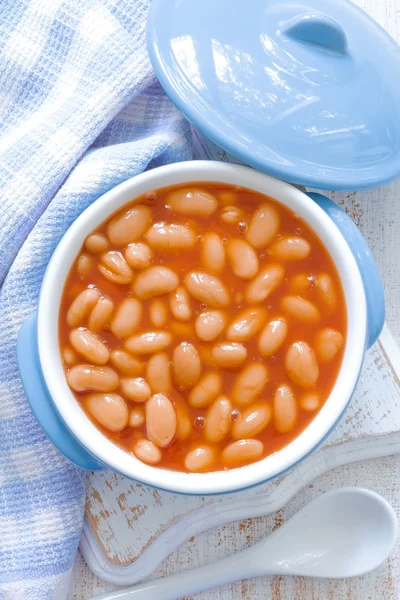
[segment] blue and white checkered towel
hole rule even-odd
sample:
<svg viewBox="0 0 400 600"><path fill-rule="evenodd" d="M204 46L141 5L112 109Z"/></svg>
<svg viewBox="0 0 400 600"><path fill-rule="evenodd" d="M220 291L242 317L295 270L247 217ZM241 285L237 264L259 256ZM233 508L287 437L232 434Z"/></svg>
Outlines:
<svg viewBox="0 0 400 600"><path fill-rule="evenodd" d="M0 370L0 598L12 600L59 600L66 597L70 570L73 563L82 524L84 495L84 474L61 456L47 440L33 417L25 399L18 374L16 359L16 337L21 323L36 307L40 285L47 262L65 230L86 207L108 189L145 169L166 163L191 158L190 128L163 94L155 80L146 52L144 29L149 0L1 0L0 5Z"/></svg>

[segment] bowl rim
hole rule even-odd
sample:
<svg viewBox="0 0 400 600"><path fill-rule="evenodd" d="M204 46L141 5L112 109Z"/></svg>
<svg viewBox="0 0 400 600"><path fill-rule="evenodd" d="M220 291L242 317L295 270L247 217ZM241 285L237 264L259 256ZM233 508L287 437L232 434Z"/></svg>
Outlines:
<svg viewBox="0 0 400 600"><path fill-rule="evenodd" d="M291 185L248 167L222 162L205 160L176 163L156 168L136 176L115 187L100 197L79 216L69 228L58 245L48 265L41 288L38 310L38 347L40 364L49 393L64 422L83 446L100 461L117 472L148 485L173 492L197 495L227 493L251 487L282 474L313 451L330 432L339 419L354 392L364 357L367 328L366 301L362 279L355 259L345 239L324 211L304 193ZM60 302L65 280L86 236L119 209L147 191L174 185L204 181L239 185L266 194L292 209L304 219L323 242L338 270L345 296L347 312L347 339L341 368L332 392L320 411L303 432L285 447L256 463L233 469L199 474L178 472L146 465L105 437L86 416L68 386L62 365L58 337L58 323Z"/></svg>

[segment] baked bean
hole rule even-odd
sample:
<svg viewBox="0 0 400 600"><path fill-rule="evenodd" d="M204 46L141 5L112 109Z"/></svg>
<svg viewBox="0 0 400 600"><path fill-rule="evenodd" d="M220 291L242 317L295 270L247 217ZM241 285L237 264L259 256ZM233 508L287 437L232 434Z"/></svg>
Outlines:
<svg viewBox="0 0 400 600"><path fill-rule="evenodd" d="M187 410L186 410L180 405L176 405L175 409L177 420L177 427L176 436L179 441L183 441L189 438L191 434L192 430L192 423Z"/></svg>
<svg viewBox="0 0 400 600"><path fill-rule="evenodd" d="M133 276L133 271L120 252L114 251L110 251L102 255L101 258L103 264L99 264L98 268L102 275L108 280L114 283L123 285L131 283Z"/></svg>
<svg viewBox="0 0 400 600"><path fill-rule="evenodd" d="M281 301L281 309L293 318L308 324L316 324L321 318L320 312L315 305L306 299L300 296L285 296Z"/></svg>
<svg viewBox="0 0 400 600"><path fill-rule="evenodd" d="M122 393L129 399L138 402L144 402L150 398L151 394L150 386L145 379L139 377L137 378L125 378L120 380L120 385Z"/></svg>
<svg viewBox="0 0 400 600"><path fill-rule="evenodd" d="M212 349L212 356L216 364L219 368L226 369L236 368L244 362L247 356L247 351L243 344L231 342L222 342L214 345Z"/></svg>
<svg viewBox="0 0 400 600"><path fill-rule="evenodd" d="M256 436L266 428L270 422L272 414L270 406L265 403L257 403L251 405L242 412L239 419L233 423L231 434L233 438L238 440L241 439L252 438Z"/></svg>
<svg viewBox="0 0 400 600"><path fill-rule="evenodd" d="M66 318L67 320L67 324L71 327L75 327L81 324L91 311L101 296L100 291L96 288L87 288L78 294L72 303L68 310Z"/></svg>
<svg viewBox="0 0 400 600"><path fill-rule="evenodd" d="M245 240L237 239L231 239L227 245L227 255L231 265L234 274L242 279L252 279L258 271L259 266L257 254L252 247Z"/></svg>
<svg viewBox="0 0 400 600"><path fill-rule="evenodd" d="M295 397L290 387L286 385L281 385L276 390L274 396L274 425L277 430L282 433L286 433L292 430L296 423L297 419L297 405Z"/></svg>
<svg viewBox="0 0 400 600"><path fill-rule="evenodd" d="M287 351L285 359L285 365L286 373L292 382L304 388L309 388L316 384L319 376L319 369L313 349L311 348L309 344L303 341L299 341L292 344Z"/></svg>
<svg viewBox="0 0 400 600"><path fill-rule="evenodd" d="M267 246L278 233L280 223L279 214L275 208L268 204L264 204L255 210L246 233L246 239L254 248L259 248Z"/></svg>
<svg viewBox="0 0 400 600"><path fill-rule="evenodd" d="M277 264L270 264L260 271L256 277L249 283L245 290L245 300L251 304L257 304L262 302L279 287L284 277L284 270L282 266Z"/></svg>
<svg viewBox="0 0 400 600"><path fill-rule="evenodd" d="M173 352L173 368L174 378L177 384L178 385L186 389L192 388L199 380L201 372L201 361L197 350L193 344L187 342L183 342L175 348Z"/></svg>
<svg viewBox="0 0 400 600"><path fill-rule="evenodd" d="M243 439L234 442L225 447L222 453L222 461L226 464L238 464L256 460L261 457L264 449L263 443L261 441L253 439Z"/></svg>
<svg viewBox="0 0 400 600"><path fill-rule="evenodd" d="M165 353L158 353L150 357L147 366L146 377L153 393L158 393L169 394L171 390L172 385L169 361L169 356Z"/></svg>
<svg viewBox="0 0 400 600"><path fill-rule="evenodd" d="M124 429L128 422L128 417L129 415L127 406L123 398L117 394L109 393L97 393L95 394L89 394L85 401L85 405L92 417L108 430L116 432Z"/></svg>
<svg viewBox="0 0 400 600"><path fill-rule="evenodd" d="M229 305L230 301L229 293L224 284L219 279L201 271L191 271L184 279L185 284L190 294L199 301L204 303L213 308L220 308Z"/></svg>
<svg viewBox="0 0 400 600"><path fill-rule="evenodd" d="M336 309L337 303L337 295L335 290L335 286L332 279L329 275L325 273L320 273L317 278L317 293L320 300L328 310L332 311Z"/></svg>
<svg viewBox="0 0 400 600"><path fill-rule="evenodd" d="M171 321L169 328L172 334L178 337L187 338L194 338L194 329L192 324L175 321Z"/></svg>
<svg viewBox="0 0 400 600"><path fill-rule="evenodd" d="M303 410L312 412L318 409L320 405L320 398L318 394L312 393L305 393L300 399L300 403L299 401L300 406Z"/></svg>
<svg viewBox="0 0 400 600"><path fill-rule="evenodd" d="M91 257L86 254L81 254L78 260L77 265L77 271L79 275L83 278L87 276L89 273L93 265L93 261Z"/></svg>
<svg viewBox="0 0 400 600"><path fill-rule="evenodd" d="M77 392L97 391L102 392L112 392L119 386L119 379L114 370L106 366L95 366L87 364L80 364L75 366L74 366L68 371L67 376L68 383L73 390Z"/></svg>
<svg viewBox="0 0 400 600"><path fill-rule="evenodd" d="M210 467L215 460L215 452L211 447L203 445L192 450L188 452L184 461L184 465L187 470L191 472L199 472L204 471Z"/></svg>
<svg viewBox="0 0 400 600"><path fill-rule="evenodd" d="M183 286L179 286L175 291L171 292L170 299L170 308L172 313L174 317L180 321L187 321L191 319L192 313L189 296L186 290Z"/></svg>
<svg viewBox="0 0 400 600"><path fill-rule="evenodd" d="M129 244L125 252L125 258L127 262L132 268L140 270L146 268L150 265L152 258L152 252L150 248L146 244L139 242Z"/></svg>
<svg viewBox="0 0 400 600"><path fill-rule="evenodd" d="M210 407L207 412L204 430L204 434L207 441L214 444L221 442L228 434L231 427L230 415L232 411L232 405L230 400L225 396L219 396Z"/></svg>
<svg viewBox="0 0 400 600"><path fill-rule="evenodd" d="M92 331L96 333L104 329L109 323L113 312L114 306L113 302L109 298L101 297L95 305L89 316L88 321L88 328Z"/></svg>
<svg viewBox="0 0 400 600"><path fill-rule="evenodd" d="M234 205L237 201L237 199L235 191L225 190L223 191L219 191L218 193L218 197L219 205L221 206Z"/></svg>
<svg viewBox="0 0 400 600"><path fill-rule="evenodd" d="M138 327L142 319L142 312L143 314L142 304L135 298L125 298L119 306L110 324L111 332L116 336L122 338L130 336Z"/></svg>
<svg viewBox="0 0 400 600"><path fill-rule="evenodd" d="M143 362L134 357L127 352L121 349L113 349L110 354L110 361L113 365L116 368L126 375L137 376L141 374L144 368Z"/></svg>
<svg viewBox="0 0 400 600"><path fill-rule="evenodd" d="M317 356L321 362L326 363L331 361L337 354L344 344L344 336L338 331L331 328L324 328L317 333L314 346Z"/></svg>
<svg viewBox="0 0 400 600"><path fill-rule="evenodd" d="M310 243L306 239L299 237L284 236L278 240L269 248L268 253L276 259L285 261L296 260L304 260L310 255L311 249Z"/></svg>
<svg viewBox="0 0 400 600"><path fill-rule="evenodd" d="M178 287L179 281L178 277L174 271L166 267L160 266L152 266L140 272L137 277L133 285L133 291L138 298L142 299L148 299L157 296L166 294L174 290Z"/></svg>
<svg viewBox="0 0 400 600"><path fill-rule="evenodd" d="M247 341L257 334L266 320L267 314L265 309L260 307L253 307L255 308L250 308L243 311L238 315L235 318L227 330L226 336L229 341L242 342Z"/></svg>
<svg viewBox="0 0 400 600"><path fill-rule="evenodd" d="M155 327L160 328L164 327L167 323L168 317L168 313L166 305L164 301L158 298L151 301L149 311L150 319Z"/></svg>
<svg viewBox="0 0 400 600"><path fill-rule="evenodd" d="M232 390L232 399L234 403L240 406L248 405L261 395L268 381L268 371L266 366L261 363L254 362L247 365L240 373L235 380Z"/></svg>
<svg viewBox="0 0 400 600"><path fill-rule="evenodd" d="M258 348L261 355L266 357L272 356L280 349L286 338L288 329L286 319L282 318L275 319L269 322L262 331L258 343Z"/></svg>
<svg viewBox="0 0 400 600"><path fill-rule="evenodd" d="M149 207L142 205L136 205L129 209L118 214L108 225L107 230L108 238L113 245L120 246L124 246L139 239L147 230L151 221L151 211Z"/></svg>
<svg viewBox="0 0 400 600"><path fill-rule="evenodd" d="M78 357L74 350L71 348L65 348L63 352L63 356L64 360L68 365L72 365L77 363L78 361Z"/></svg>
<svg viewBox="0 0 400 600"><path fill-rule="evenodd" d="M190 405L195 408L203 408L208 407L221 391L222 387L222 377L220 373L216 372L211 372L209 371L203 375L195 387L191 391L189 395L188 401Z"/></svg>
<svg viewBox="0 0 400 600"><path fill-rule="evenodd" d="M145 409L146 415L146 433L148 438L155 444L160 447L168 446L172 441L176 434L177 424L176 414L173 406L170 400L163 394L159 393L152 396L146 403Z"/></svg>
<svg viewBox="0 0 400 600"><path fill-rule="evenodd" d="M147 231L147 238L149 245L158 251L167 252L174 252L192 249L196 242L196 237L194 231L186 225L175 223L157 222Z"/></svg>
<svg viewBox="0 0 400 600"><path fill-rule="evenodd" d="M87 329L83 328L79 328L71 331L69 338L71 344L78 354L79 354L95 365L103 365L107 363L109 359L109 350L101 340L93 333Z"/></svg>
<svg viewBox="0 0 400 600"><path fill-rule="evenodd" d="M223 270L225 263L225 249L220 236L214 232L208 232L204 234L201 250L201 261L204 268L210 271L217 273L221 272Z"/></svg>
<svg viewBox="0 0 400 600"><path fill-rule="evenodd" d="M136 457L143 462L147 464L154 465L160 462L162 455L161 451L152 441L144 439L140 439L134 444L133 452Z"/></svg>
<svg viewBox="0 0 400 600"><path fill-rule="evenodd" d="M150 354L154 354L162 351L172 343L172 337L169 332L161 331L154 331L135 335L127 339L125 343L127 350L133 353L141 355Z"/></svg>
<svg viewBox="0 0 400 600"><path fill-rule="evenodd" d="M130 427L137 428L141 427L144 424L145 420L145 415L144 410L141 406L137 406L139 407L136 407L130 411L129 416L128 424Z"/></svg>
<svg viewBox="0 0 400 600"><path fill-rule="evenodd" d="M315 288L316 288L317 284L317 279L315 275L303 273L299 273L292 277L290 281L290 287L291 291L298 295L305 295Z"/></svg>
<svg viewBox="0 0 400 600"><path fill-rule="evenodd" d="M171 208L172 211L183 215L198 217L209 217L215 212L218 206L218 203L215 196L203 190L194 188L184 188L170 193L166 200L167 205Z"/></svg>
<svg viewBox="0 0 400 600"><path fill-rule="evenodd" d="M88 251L95 254L104 252L108 246L108 239L103 234L99 233L93 233L88 236L85 241L85 246Z"/></svg>
<svg viewBox="0 0 400 600"><path fill-rule="evenodd" d="M235 225L242 221L244 222L246 219L246 213L240 208L231 204L230 206L226 206L221 210L220 217L222 221L226 223L231 225Z"/></svg>
<svg viewBox="0 0 400 600"><path fill-rule="evenodd" d="M226 324L226 315L222 312L218 310L202 312L196 319L195 326L196 333L199 339L206 342L213 341L221 334Z"/></svg>

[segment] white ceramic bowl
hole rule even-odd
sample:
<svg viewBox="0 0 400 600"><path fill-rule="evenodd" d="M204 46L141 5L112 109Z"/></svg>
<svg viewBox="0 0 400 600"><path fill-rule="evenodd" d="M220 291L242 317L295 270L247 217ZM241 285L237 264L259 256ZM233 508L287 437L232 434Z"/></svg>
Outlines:
<svg viewBox="0 0 400 600"><path fill-rule="evenodd" d="M72 445L78 441L89 454L91 460L81 466L93 467L93 461L133 479L155 487L181 493L203 495L234 491L258 484L283 473L315 449L336 424L352 395L360 372L365 350L376 338L383 324L384 313L382 292L375 265L359 232L340 209L325 197L317 195L312 199L291 185L246 167L219 162L205 161L192 161L161 167L135 177L109 191L84 211L68 230L55 251L44 277L38 309L37 326L37 338L40 368L53 405L69 432ZM329 252L337 268L345 295L348 324L347 337L342 366L332 392L321 410L303 432L287 446L257 463L227 471L196 474L177 472L146 465L111 442L93 425L77 402L67 384L61 360L58 339L58 325L60 301L69 271L87 235L121 207L147 191L168 186L202 181L219 182L242 186L270 196L287 206L307 222L320 238ZM36 415L53 443L74 460L73 454L60 443L61 436L41 413L45 415L46 410L35 405L35 387L38 383L33 383L32 364L25 367L29 353L19 347L19 360L21 376L27 395ZM345 233L347 240L338 227Z"/></svg>

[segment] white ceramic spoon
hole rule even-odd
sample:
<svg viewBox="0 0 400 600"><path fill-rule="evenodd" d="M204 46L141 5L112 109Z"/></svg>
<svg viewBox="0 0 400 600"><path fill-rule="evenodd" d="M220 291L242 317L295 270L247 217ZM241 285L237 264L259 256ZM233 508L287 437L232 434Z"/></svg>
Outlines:
<svg viewBox="0 0 400 600"><path fill-rule="evenodd" d="M96 597L97 600L174 600L234 581L257 576L278 574L333 578L353 577L366 573L378 567L390 555L398 536L398 522L395 512L388 502L376 493L362 488L342 488L322 495L308 504L277 530L266 538L248 548L229 557L195 569Z"/></svg>

